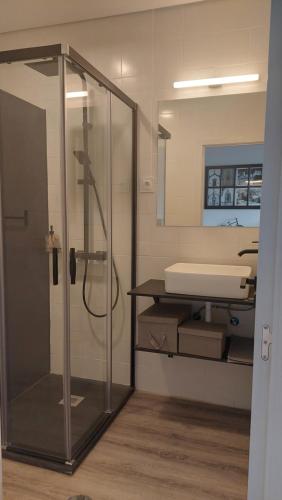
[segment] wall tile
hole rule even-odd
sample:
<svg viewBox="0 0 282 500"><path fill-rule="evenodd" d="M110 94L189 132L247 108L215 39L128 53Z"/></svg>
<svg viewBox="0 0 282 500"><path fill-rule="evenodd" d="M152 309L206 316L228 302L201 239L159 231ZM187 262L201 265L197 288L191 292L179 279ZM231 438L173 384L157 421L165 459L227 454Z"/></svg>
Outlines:
<svg viewBox="0 0 282 500"><path fill-rule="evenodd" d="M269 40L268 32L264 29L266 28L262 26L250 30L250 56L249 54L250 61L266 62L268 58Z"/></svg>
<svg viewBox="0 0 282 500"><path fill-rule="evenodd" d="M185 36L186 27L185 24L185 18L184 14L186 11L184 6L178 6L178 7L158 9L153 12L153 29L154 37L159 40L165 40L169 37L174 37L181 38Z"/></svg>
<svg viewBox="0 0 282 500"><path fill-rule="evenodd" d="M214 0L211 2L203 2L198 5L194 4L189 4L184 7L185 28L187 32L197 32L201 34L222 32L223 31L227 32L240 29L247 29L256 26L265 26L269 18L270 10L270 0L237 0L233 1L225 0Z"/></svg>
<svg viewBox="0 0 282 500"><path fill-rule="evenodd" d="M169 37L165 39L160 39L156 38L154 44L154 85L157 92L158 88L172 87L173 81L182 79L183 71L183 43L181 39L176 37Z"/></svg>
<svg viewBox="0 0 282 500"><path fill-rule="evenodd" d="M183 42L183 63L184 72L186 67L190 68L193 67L205 67L209 66L215 68L229 64L231 60L233 64L241 64L249 61L250 41L250 32L247 30L236 30L224 33L206 33L201 35L199 34L188 33ZM185 79L185 75L183 74L183 79Z"/></svg>
<svg viewBox="0 0 282 500"><path fill-rule="evenodd" d="M252 368L225 364L220 364L199 360L184 358L169 358L165 356L154 354L154 363L152 363L152 355L138 351L137 356L137 385L139 389L167 396L173 395L177 397L187 397L188 393L191 400L205 401L214 404L222 404L228 406L249 409L250 405L252 381ZM201 392L198 391L201 386Z"/></svg>

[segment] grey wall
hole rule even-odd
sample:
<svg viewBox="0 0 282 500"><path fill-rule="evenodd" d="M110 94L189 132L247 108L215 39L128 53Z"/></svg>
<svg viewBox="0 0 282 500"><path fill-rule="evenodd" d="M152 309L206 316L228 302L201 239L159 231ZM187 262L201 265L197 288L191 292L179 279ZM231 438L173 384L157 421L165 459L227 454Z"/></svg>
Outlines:
<svg viewBox="0 0 282 500"><path fill-rule="evenodd" d="M12 399L44 375L49 372L50 354L49 264L49 258L45 248L45 236L48 232L48 200L47 181L46 122L45 111L5 92L0 91L0 168L2 184L5 280L5 303L8 383L8 398ZM6 217L23 215L24 210L28 210L28 223L25 227L24 220L12 220Z"/></svg>

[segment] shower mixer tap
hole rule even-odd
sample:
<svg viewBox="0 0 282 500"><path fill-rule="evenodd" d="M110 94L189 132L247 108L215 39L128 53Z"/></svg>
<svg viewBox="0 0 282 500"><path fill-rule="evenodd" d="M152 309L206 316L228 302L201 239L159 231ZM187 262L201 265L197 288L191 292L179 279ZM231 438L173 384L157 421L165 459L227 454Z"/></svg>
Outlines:
<svg viewBox="0 0 282 500"><path fill-rule="evenodd" d="M85 259L89 260L98 261L105 261L107 258L107 252L105 251L88 252L82 251L77 251L76 254L77 259L85 260Z"/></svg>

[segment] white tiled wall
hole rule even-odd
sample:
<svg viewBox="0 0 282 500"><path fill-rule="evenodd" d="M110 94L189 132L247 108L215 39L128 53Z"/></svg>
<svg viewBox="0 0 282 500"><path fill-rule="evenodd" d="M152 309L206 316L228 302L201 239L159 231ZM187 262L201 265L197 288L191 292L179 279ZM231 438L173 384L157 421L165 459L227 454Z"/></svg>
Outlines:
<svg viewBox="0 0 282 500"><path fill-rule="evenodd" d="M269 0L209 0L202 2L173 8L65 25L0 35L0 50L26 46L64 42L70 43L78 51L140 104L139 131L139 176L155 175L156 163L157 100L230 93L262 91L266 89L268 46ZM259 237L257 229L188 228L157 227L155 213L155 193L139 194L138 207L138 281L162 277L164 267L181 259L197 262L242 263L237 256L237 251ZM193 360L176 358L169 360L160 356L141 353L137 355L137 387L145 390L241 407L250 407L251 372L249 368L234 367ZM175 90L171 86L174 80L245 73L260 72L261 78L257 84L238 86L227 86L221 89ZM243 260L247 264L256 265L256 259L252 257ZM148 302L140 301L140 309Z"/></svg>

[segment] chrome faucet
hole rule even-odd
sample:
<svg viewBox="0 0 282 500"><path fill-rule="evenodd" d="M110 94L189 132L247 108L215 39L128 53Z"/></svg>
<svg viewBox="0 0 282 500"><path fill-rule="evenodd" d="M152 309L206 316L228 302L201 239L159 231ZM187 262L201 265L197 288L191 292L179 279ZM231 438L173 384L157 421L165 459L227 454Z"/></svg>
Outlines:
<svg viewBox="0 0 282 500"><path fill-rule="evenodd" d="M259 249L245 249L241 250L238 254L239 257L240 255L240 257L246 254L258 254Z"/></svg>
<svg viewBox="0 0 282 500"><path fill-rule="evenodd" d="M241 250L238 254L239 257L241 257L246 254L257 254L259 253L259 249L258 248L254 248L252 249L245 249ZM255 243L257 244L260 242L258 241L254 241L251 243Z"/></svg>
<svg viewBox="0 0 282 500"><path fill-rule="evenodd" d="M254 287L254 288L256 292L257 282L257 277L255 276L256 277L244 279L242 283L240 288L244 288L247 286L245 285L250 285ZM253 248L251 249L245 249L241 250L238 254L239 257L241 257L246 254L257 254L259 253L259 249L257 248ZM251 242L254 243L259 244L259 241L255 241Z"/></svg>

